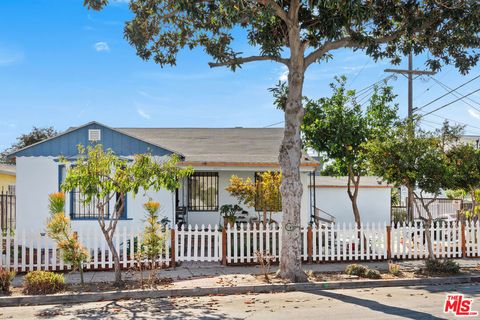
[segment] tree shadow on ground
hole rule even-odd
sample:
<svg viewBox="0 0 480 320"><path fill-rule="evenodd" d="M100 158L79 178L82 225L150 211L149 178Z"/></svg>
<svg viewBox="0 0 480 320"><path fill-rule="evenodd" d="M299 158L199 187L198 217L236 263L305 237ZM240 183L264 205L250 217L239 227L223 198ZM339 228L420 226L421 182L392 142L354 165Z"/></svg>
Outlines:
<svg viewBox="0 0 480 320"><path fill-rule="evenodd" d="M369 309L376 312L385 314L386 315L395 316L408 319L423 319L428 320L445 319L438 317L434 316L429 313L388 305L374 300L364 299L345 294L340 293L333 291L326 290L324 291L308 291L307 293L318 295L324 297L338 300L345 303L348 303Z"/></svg>
<svg viewBox="0 0 480 320"><path fill-rule="evenodd" d="M73 305L57 305L43 310L36 314L37 317L46 319L53 318L57 316L68 317L79 319L136 319L140 320L155 319L214 319L240 319L229 317L228 315L218 311L215 307L206 302L202 303L193 301L188 304L188 310L185 306L177 305L171 298L161 298L157 299L133 300L112 301L106 304L101 303L97 306L93 305L91 309L78 309Z"/></svg>

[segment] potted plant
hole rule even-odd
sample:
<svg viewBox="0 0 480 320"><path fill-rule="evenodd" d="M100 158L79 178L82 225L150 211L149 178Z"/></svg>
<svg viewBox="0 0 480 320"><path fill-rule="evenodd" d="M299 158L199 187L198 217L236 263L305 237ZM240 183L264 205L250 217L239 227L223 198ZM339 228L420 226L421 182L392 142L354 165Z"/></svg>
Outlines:
<svg viewBox="0 0 480 320"><path fill-rule="evenodd" d="M220 208L220 213L224 220L224 226L226 227L228 223L232 228L234 226L237 220L237 215L241 213L245 213L244 209L238 205L237 204L233 205L229 204L231 205L222 205Z"/></svg>

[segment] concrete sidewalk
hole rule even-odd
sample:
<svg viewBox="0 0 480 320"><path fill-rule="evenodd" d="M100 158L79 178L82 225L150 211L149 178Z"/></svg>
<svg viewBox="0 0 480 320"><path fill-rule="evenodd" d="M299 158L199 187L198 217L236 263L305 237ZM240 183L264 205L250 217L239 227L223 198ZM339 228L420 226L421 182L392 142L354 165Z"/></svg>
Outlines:
<svg viewBox="0 0 480 320"><path fill-rule="evenodd" d="M199 280L203 278L210 278L222 276L245 277L250 277L261 273L261 268L258 266L224 266L218 263L195 262L197 263L188 262L174 268L163 269L158 272L159 277L170 277L176 282L184 282L187 280ZM323 272L343 272L347 266L353 262L341 262L339 263L321 263L303 264L304 271ZM114 271L90 271L84 273L85 281L90 283L113 282L114 278ZM382 271L388 270L388 264L386 261L374 262L359 261L354 263L362 264L370 268ZM416 269L421 268L424 264L423 260L398 261L402 268L411 269ZM480 267L480 259L455 259L464 268ZM79 272L65 273L65 279L67 283L80 283ZM140 279L140 273L135 271L123 271L123 276L124 280L131 280ZM23 275L16 276L13 282L13 286L21 286L23 279ZM278 271L278 266L272 266L271 272ZM144 272L144 277L148 277L148 272Z"/></svg>
<svg viewBox="0 0 480 320"><path fill-rule="evenodd" d="M202 278L208 278L229 275L256 275L261 273L260 266L224 266L219 263L195 262L183 263L175 268L162 269L157 273L161 277L171 277L174 281L183 280L188 280ZM304 264L304 271L323 272L340 272L344 271L347 265L352 263L343 263ZM84 273L85 282L114 282L114 271L88 271ZM388 266L387 262L362 262L363 265L379 270L387 270ZM68 273L65 273L65 281L68 283L80 283L80 276L78 272ZM132 280L141 278L139 271L123 271L123 276L124 280ZM18 274L13 281L13 286L21 286L23 279L23 274ZM272 266L271 272L277 272L278 266ZM144 276L148 277L148 271L144 271Z"/></svg>

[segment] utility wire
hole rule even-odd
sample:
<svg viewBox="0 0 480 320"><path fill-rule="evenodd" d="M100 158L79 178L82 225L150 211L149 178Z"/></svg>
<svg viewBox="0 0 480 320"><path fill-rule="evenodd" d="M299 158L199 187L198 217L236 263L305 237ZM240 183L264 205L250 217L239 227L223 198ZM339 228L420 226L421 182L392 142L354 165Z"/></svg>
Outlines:
<svg viewBox="0 0 480 320"><path fill-rule="evenodd" d="M469 97L468 96L463 102L472 108L479 112L480 112L480 110L478 107L474 106L470 103L466 101L465 100L468 100L478 105L480 105L477 101L474 100ZM448 91L448 90L452 90L449 86L436 79L432 77L432 81L433 80L438 83L441 87ZM456 96L458 98L461 94L454 90L452 93L452 95Z"/></svg>
<svg viewBox="0 0 480 320"><path fill-rule="evenodd" d="M439 97L418 108L417 108L413 111L418 111L425 108L426 107L439 100L455 91L473 81L479 78L480 78L480 74L475 77L455 88L450 90L450 91Z"/></svg>
<svg viewBox="0 0 480 320"><path fill-rule="evenodd" d="M430 114L431 116L435 116L442 119L454 122L458 124L473 128L478 129L480 129L480 127L479 127L472 125L456 120L442 116L435 114Z"/></svg>
<svg viewBox="0 0 480 320"><path fill-rule="evenodd" d="M284 121L279 122L275 123L262 127L264 128L267 128L277 125L284 123Z"/></svg>
<svg viewBox="0 0 480 320"><path fill-rule="evenodd" d="M456 99L435 109L424 114L420 117L423 117L427 115L431 114L440 110L454 103L464 99L465 98L479 91L480 91L480 88L471 92ZM479 78L480 76L480 75L478 76Z"/></svg>

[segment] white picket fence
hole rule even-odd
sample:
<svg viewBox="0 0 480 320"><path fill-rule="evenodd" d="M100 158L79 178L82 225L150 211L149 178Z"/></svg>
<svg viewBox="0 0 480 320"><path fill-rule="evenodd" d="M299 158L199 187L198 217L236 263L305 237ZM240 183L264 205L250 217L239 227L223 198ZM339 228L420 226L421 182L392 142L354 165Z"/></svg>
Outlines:
<svg viewBox="0 0 480 320"><path fill-rule="evenodd" d="M72 267L64 262L55 241L50 238L43 232L30 230L28 231L23 230L19 232L5 232L0 235L0 252L2 253L0 261L0 267L13 269L19 272L34 270L68 270ZM96 228L77 230L79 240L87 250L90 256L89 260L83 264L86 270L100 270L113 268L113 256L100 230ZM139 245L141 241L141 233L137 230L124 228L118 228L114 236L114 243L116 250L119 255L121 266L124 268L131 268L137 265ZM169 266L170 260L170 232L165 232L165 250L159 262Z"/></svg>
<svg viewBox="0 0 480 320"><path fill-rule="evenodd" d="M336 224L300 228L302 260L314 262L362 261L384 260L389 258L398 259L419 259L427 257L425 230L422 225L405 224L389 227L384 223L364 224L359 230L355 225ZM218 226L190 226L166 232L165 249L160 261L165 267L175 262L203 261L208 262L225 262L232 265L257 263L257 252L268 253L277 263L280 258L283 227L279 225L254 225L241 225L235 228L228 227L222 232ZM34 270L67 270L72 268L63 262L54 241L43 233L23 230L15 233L5 233L0 235L0 267L13 269L20 272ZM430 231L432 237L435 256L440 258L471 257L480 257L480 223L466 223L463 227L457 223L444 223L435 225ZM99 229L77 230L80 242L85 246L90 254L90 260L85 263L86 270L96 270L111 269L113 265L112 255ZM142 234L138 231L124 227L117 230L114 241L123 268L131 268L137 265L137 255Z"/></svg>
<svg viewBox="0 0 480 320"><path fill-rule="evenodd" d="M209 262L220 261L222 257L222 235L217 225L213 226L209 225L206 227L202 224L200 228L196 224L193 228L190 224L188 227L179 229L175 226L175 252L176 254L175 261L204 261Z"/></svg>

